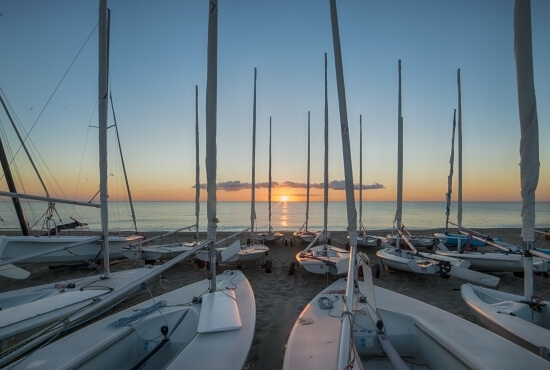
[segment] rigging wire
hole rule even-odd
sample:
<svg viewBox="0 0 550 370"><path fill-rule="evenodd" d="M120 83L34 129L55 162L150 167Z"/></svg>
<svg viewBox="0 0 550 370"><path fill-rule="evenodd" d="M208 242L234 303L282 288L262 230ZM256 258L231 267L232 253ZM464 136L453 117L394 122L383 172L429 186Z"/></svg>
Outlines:
<svg viewBox="0 0 550 370"><path fill-rule="evenodd" d="M36 148L36 146L32 140L30 135L61 85L65 79L97 28L99 24L96 24L73 59L69 66L52 92L30 129L27 131L15 113L12 114L15 116L14 125L17 124L20 132L24 133L24 138L20 136L15 125L14 128L20 138L21 144L14 155L10 148L11 160L9 164L10 168L14 168L21 187L25 189L23 182L21 180L21 176L15 164L15 159L21 149L25 149L26 153L34 168L34 164L31 158L31 154L26 149L25 143L29 143L34 156L38 158L41 162L38 163L39 167L50 175L52 180L48 178L45 179L52 188L52 181L63 195L63 197L68 198L59 184L43 158ZM46 186L43 182L37 168L35 166L35 171L43 185L47 196L49 196ZM6 99L7 104L9 107L11 112L16 112L7 98ZM0 87L0 92L4 97L5 95L3 91ZM30 202L27 202L31 211ZM55 205L51 204L48 206L51 207ZM0 179L4 177L3 173Z"/></svg>
<svg viewBox="0 0 550 370"><path fill-rule="evenodd" d="M98 101L96 100L89 122L85 140L84 141L82 153L77 178L73 199L76 199L80 183L85 155L87 148L88 140L90 135L91 127L95 127L91 123L97 110ZM89 203L93 202L94 198L99 194L99 188L94 196L89 200ZM78 215L78 211L74 205L71 210Z"/></svg>
<svg viewBox="0 0 550 370"><path fill-rule="evenodd" d="M85 47L98 26L98 24L96 24L79 50L60 80L54 89L52 93L33 124L27 134L23 141L25 142L36 125L55 94L68 74L74 64Z"/></svg>
<svg viewBox="0 0 550 370"><path fill-rule="evenodd" d="M111 107L116 135L117 142L119 151L118 153L120 156L120 164L121 164L125 182L129 203L131 210L131 216L133 221L134 227L136 233L138 232L136 218L132 200L130 188L128 178L124 161L120 139L116 117L115 113L113 100L110 92L109 96L111 103Z"/></svg>
<svg viewBox="0 0 550 370"><path fill-rule="evenodd" d="M34 149L34 154L37 158L41 160L42 164L53 179L53 180L60 190L61 188L43 158L37 150L30 136L31 133L35 127L56 93L59 88L80 55L89 41L91 37L97 28L99 24L96 24L88 36L65 72L49 97L29 131L26 131L18 118L17 121L21 131L25 133L24 138L21 138L22 145L18 148L10 163L10 168L15 158L26 142L30 143ZM10 103L8 102L11 110L14 111ZM66 196L61 189L61 193L66 197ZM47 181L51 184L48 178Z"/></svg>

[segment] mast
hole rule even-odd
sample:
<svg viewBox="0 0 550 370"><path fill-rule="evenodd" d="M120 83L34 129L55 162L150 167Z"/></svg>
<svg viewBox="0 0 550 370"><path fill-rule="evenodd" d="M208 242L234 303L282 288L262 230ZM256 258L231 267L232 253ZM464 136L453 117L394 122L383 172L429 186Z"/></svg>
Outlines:
<svg viewBox="0 0 550 370"><path fill-rule="evenodd" d="M354 271L355 269L355 255L357 244L357 219L353 186L353 177L348 123L342 60L339 34L337 12L335 0L330 0L330 5L335 64L339 106L340 119L342 142L345 179L346 185L346 198L348 229L350 240L350 254L348 270L348 277L346 287L346 301L348 305L352 305L355 283ZM352 325L350 315L344 315L342 322L342 329L340 337L340 348L338 360L337 369L343 369L348 368L349 364L350 346Z"/></svg>
<svg viewBox="0 0 550 370"><path fill-rule="evenodd" d="M520 147L520 167L522 208L521 212L522 222L522 228L521 235L523 240L524 258L524 299L529 302L533 300L533 272L531 248L534 240L535 226L535 194L538 182L540 168L539 155L538 121L534 80L532 52L531 10L529 1L524 0L520 1L516 0L514 14L514 52L516 64L516 70L520 128L521 132Z"/></svg>
<svg viewBox="0 0 550 370"><path fill-rule="evenodd" d="M108 86L109 72L108 68L109 58L109 11L107 7L107 0L100 0L99 13L99 61L98 96L99 102L98 107L99 129L99 164L101 220L103 251L103 255L105 278L110 278L109 255L108 226L108 212L107 157L107 130L108 108Z"/></svg>
<svg viewBox="0 0 550 370"><path fill-rule="evenodd" d="M218 0L210 0L209 5L209 16L207 58L207 77L206 100L206 162L207 184L207 239L211 240L210 251L210 266L211 276L210 291L216 291L216 259L215 248L217 223L216 210L216 196L217 186L216 182L217 160L216 132L217 130L217 45L218 23Z"/></svg>
<svg viewBox="0 0 550 370"><path fill-rule="evenodd" d="M195 89L195 119L195 128L196 138L195 142L196 146L196 164L195 199L195 205L196 227L196 239L198 243L199 237L199 226L200 204L200 172L199 149L199 131L198 108L198 87L196 84Z"/></svg>
<svg viewBox="0 0 550 370"><path fill-rule="evenodd" d="M324 119L325 123L324 128L324 141L325 145L324 162L324 226L323 231L324 235L324 242L326 245L327 241L328 214L328 153L329 148L328 145L329 136L328 131L328 98L327 65L327 52L324 55L324 72L325 82L324 89L325 93L324 112Z"/></svg>
<svg viewBox="0 0 550 370"><path fill-rule="evenodd" d="M307 166L307 175L306 196L306 214L305 228L306 232L308 229L309 209L310 189L310 111L308 111L308 142L307 149L308 147Z"/></svg>
<svg viewBox="0 0 550 370"><path fill-rule="evenodd" d="M461 96L461 86L460 69L458 69L457 72L458 98L458 164L458 186L457 209L457 222L458 226L457 241L457 250L462 251L461 239L461 235L460 231L462 226L462 119Z"/></svg>
<svg viewBox="0 0 550 370"><path fill-rule="evenodd" d="M0 160L4 173L8 187L9 191L13 193L17 193L16 187L11 171L10 167L1 138L0 139ZM12 200L17 215L22 233L25 237L30 235L30 231L27 224L26 218L21 205L20 199L12 196ZM7 114L9 119L13 122L12 118L6 106L3 98L0 93L0 100Z"/></svg>
<svg viewBox="0 0 550 370"><path fill-rule="evenodd" d="M349 138L349 131L345 90L341 51L339 34L337 10L335 0L330 0L331 17L334 51L336 75L340 120L342 139L344 166L345 181L347 185L346 190L347 217L348 223L348 231L350 238L350 244L352 248L352 252L355 252L355 248L357 243L357 232L356 228L357 222L357 216L355 206L355 202L353 186L353 177L351 153ZM350 265L349 271L353 270Z"/></svg>
<svg viewBox="0 0 550 370"><path fill-rule="evenodd" d="M256 88L257 74L257 70L258 69L254 68L254 83L253 106L253 126L252 149L252 173L251 196L251 213L250 217L251 225L251 233L255 232L254 231L254 225L256 217L255 206L255 160L256 138Z"/></svg>
<svg viewBox="0 0 550 370"><path fill-rule="evenodd" d="M359 168L360 176L359 199L359 221L360 227L362 224L362 192L363 188L362 181L362 156L363 158L362 149L362 119L362 115L360 115L360 164Z"/></svg>
<svg viewBox="0 0 550 370"><path fill-rule="evenodd" d="M271 216L272 218L271 209L272 186L272 158L271 154L272 144L272 119L270 115L269 128L269 158L268 181L268 233L272 235Z"/></svg>
<svg viewBox="0 0 550 370"><path fill-rule="evenodd" d="M452 136L451 145L450 164L450 168L448 178L448 191L446 194L446 215L445 234L448 234L448 228L450 212L452 189L453 165L454 167L454 144L455 140L456 118L456 109L454 110L453 123Z"/></svg>
<svg viewBox="0 0 550 370"><path fill-rule="evenodd" d="M402 215L402 204L403 182L403 121L402 114L401 91L401 60L398 60L398 162L397 185L397 207L394 221L397 229L401 229ZM399 237L398 239L397 245L399 248Z"/></svg>

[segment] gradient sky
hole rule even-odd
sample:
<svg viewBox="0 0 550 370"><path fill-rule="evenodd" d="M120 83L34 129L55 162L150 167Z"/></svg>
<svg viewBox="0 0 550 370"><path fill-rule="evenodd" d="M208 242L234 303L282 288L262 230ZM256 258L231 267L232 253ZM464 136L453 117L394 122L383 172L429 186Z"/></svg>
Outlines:
<svg viewBox="0 0 550 370"><path fill-rule="evenodd" d="M513 39L513 0L399 1L338 0L338 9L355 183L359 183L359 115L363 116L363 184L372 189L363 192L363 200L395 200L397 165L397 61L401 58L404 129L404 200L444 201L447 188L453 111L457 106L457 69L461 68L463 123L463 198L470 201L520 200L519 173L519 126ZM257 107L256 184L268 182L269 117L273 117L272 181L295 185L273 189L275 201L285 194L292 200L304 200L307 163L307 114L311 111L311 163L312 201L322 201L324 142L324 52L328 53L329 125L329 178L337 188L344 178L329 7L329 0L219 0L218 105L218 200L249 200L251 183L253 71L258 68ZM207 18L208 1L150 0L111 0L110 83L123 152L134 200L194 200L195 173L195 84L199 89L199 106L201 183L205 182L204 151ZM21 126L29 133L30 143L52 196L89 200L98 189L97 124L97 41L98 1L3 0L0 4L0 43L2 47L0 86ZM537 200L550 201L550 142L550 54L550 1L532 0L532 18L535 84L538 104L541 166ZM114 142L109 148L110 197L123 199L123 176ZM43 194L19 150L16 176L23 179L22 193ZM13 153L18 149L4 112L0 116ZM344 200L344 191L331 189L329 200ZM257 190L256 200L265 200L267 192L264 186ZM456 200L458 164L455 160L454 198ZM108 132L112 141L115 137L113 128Z"/></svg>

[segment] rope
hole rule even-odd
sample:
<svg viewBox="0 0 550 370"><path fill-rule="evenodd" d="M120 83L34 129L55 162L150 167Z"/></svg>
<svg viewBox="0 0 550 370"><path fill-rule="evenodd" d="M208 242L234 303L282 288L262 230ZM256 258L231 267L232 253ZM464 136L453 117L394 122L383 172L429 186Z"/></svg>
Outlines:
<svg viewBox="0 0 550 370"><path fill-rule="evenodd" d="M471 249L471 241L473 234L471 233L467 235L466 244L464 248L467 253L469 253Z"/></svg>
<svg viewBox="0 0 550 370"><path fill-rule="evenodd" d="M327 297L321 297L318 299L319 307L324 310L329 310L333 308L334 306L333 302L334 303L337 299L333 300Z"/></svg>
<svg viewBox="0 0 550 370"><path fill-rule="evenodd" d="M142 288L147 290L154 304L148 308L144 309L129 317L125 318L121 318L107 326L112 327L121 327L130 325L135 322L137 322L144 318L155 311L159 310L160 315L163 319L167 327L169 326L167 321L163 314L160 310L161 307L166 307L168 303L164 300L160 301L157 303L151 292L146 284L142 282Z"/></svg>
<svg viewBox="0 0 550 370"><path fill-rule="evenodd" d="M154 304L148 308L144 309L129 317L121 318L114 322L108 325L108 327L120 327L127 326L142 319L150 314L155 311L163 307L167 306L167 302L164 300Z"/></svg>
<svg viewBox="0 0 550 370"><path fill-rule="evenodd" d="M541 303L544 299L542 297L547 294L550 293L550 289L546 290L546 291L539 294L534 295L533 298L536 299L540 299Z"/></svg>

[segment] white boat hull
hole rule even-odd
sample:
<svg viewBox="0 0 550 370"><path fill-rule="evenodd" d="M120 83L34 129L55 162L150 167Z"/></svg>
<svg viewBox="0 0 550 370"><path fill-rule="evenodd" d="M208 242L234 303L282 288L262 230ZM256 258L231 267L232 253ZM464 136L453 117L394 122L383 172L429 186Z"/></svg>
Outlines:
<svg viewBox="0 0 550 370"><path fill-rule="evenodd" d="M430 253L425 254L421 253L414 253L404 250L393 248L385 248L378 251L376 254L388 267L408 272L424 274L439 274L443 276L453 276L468 281L492 287L497 287L499 283L500 278L469 269L470 263L464 260Z"/></svg>
<svg viewBox="0 0 550 370"><path fill-rule="evenodd" d="M250 245L243 245L239 251L223 261L220 261L223 263L232 264L238 266L248 264L258 263L262 261L267 257L269 250L267 246L259 244L252 244ZM207 250L202 250L196 253L196 258L204 262L210 262L209 251ZM224 248L217 248L217 251L222 251Z"/></svg>
<svg viewBox="0 0 550 370"><path fill-rule="evenodd" d="M406 236L407 240L416 248L431 248L436 246L441 243L445 244L446 240L444 236L438 237L428 237L416 236L412 237ZM386 242L391 245L396 246L397 239L400 237L397 235L388 234ZM402 246L404 243L402 241Z"/></svg>
<svg viewBox="0 0 550 370"><path fill-rule="evenodd" d="M241 370L245 363L254 333L256 313L254 294L248 281L240 271L226 271L216 277L218 286L225 288L217 293L208 293L210 280L204 280L173 291L155 298L155 302L166 302L164 306L151 310L150 314L126 326L114 327L108 326L120 319L127 318L152 306L151 300L112 315L36 351L14 366L13 369L91 369L114 370L131 368L156 349L162 342L161 328L166 325L168 341L140 369L230 369ZM223 326L213 327L215 318ZM212 312L216 313L214 317L207 316ZM202 296L202 302L195 299ZM208 303L210 309L203 308Z"/></svg>
<svg viewBox="0 0 550 370"><path fill-rule="evenodd" d="M447 262L452 266L457 266L465 268L469 268L469 263L459 259L428 254L424 257L424 255L420 253L416 255L407 251L394 248L385 248L380 250L376 253L378 257L382 259L384 264L392 268L404 271L425 274L433 274L444 273L441 269L441 261Z"/></svg>
<svg viewBox="0 0 550 370"><path fill-rule="evenodd" d="M459 234L454 234L434 233L434 237L435 237L441 240L445 240L443 243L448 247L458 247L458 242ZM469 242L471 247L482 247L486 246L486 243L475 238L471 238ZM460 234L460 240L461 246L465 246L467 242L468 236ZM491 238L491 240L496 241L502 241L502 238Z"/></svg>
<svg viewBox="0 0 550 370"><path fill-rule="evenodd" d="M523 301L525 297L508 293L467 284L463 284L461 288L461 294L464 300L475 316L486 328L550 361L550 302L544 301L532 307Z"/></svg>
<svg viewBox="0 0 550 370"><path fill-rule="evenodd" d="M296 260L299 266L311 273L320 274L327 274L336 275L345 274L347 271L350 251L324 244L312 247L306 252L299 252L296 256Z"/></svg>
<svg viewBox="0 0 550 370"><path fill-rule="evenodd" d="M273 243L278 241L282 239L284 235L284 234L276 232L256 232L251 235L251 240L255 242L260 242L264 243L266 242Z"/></svg>
<svg viewBox="0 0 550 370"><path fill-rule="evenodd" d="M178 243L162 245L157 245L124 249L122 251L123 256L129 259L140 259L148 261L165 260L171 259L179 255L192 249L197 244L193 242L189 242L185 243Z"/></svg>
<svg viewBox="0 0 550 370"><path fill-rule="evenodd" d="M342 295L346 288L346 279L340 279L322 291L305 308L295 322L286 346L283 369L288 370L299 370L336 369L342 323L341 312L350 312L350 319L353 320L352 329L353 351L357 354L356 361L353 368L378 369L388 369L393 368L378 336L379 331L375 325L379 320L383 321L385 337L392 345L398 355L406 361L425 366L420 368L443 369L548 369L548 363L530 352L471 322L432 306L406 296L378 287L374 287L376 303L380 317L370 317L368 306L374 303L355 300L345 308ZM332 300L333 309L321 309L319 301L322 297ZM366 291L365 282L359 281L359 287L362 292Z"/></svg>
<svg viewBox="0 0 550 370"><path fill-rule="evenodd" d="M318 231L298 231L293 233L294 237L299 240L298 241L306 243L311 243L316 238L319 233L321 233L322 234L317 237L317 242L322 243L326 243L330 237L330 232L322 233ZM325 234L326 236L326 241L325 238Z"/></svg>
<svg viewBox="0 0 550 370"><path fill-rule="evenodd" d="M487 271L512 272L518 272L522 273L524 270L524 258L519 254L489 253L478 252L460 253L457 251L436 251L436 254L444 256L458 258L470 262L470 269L476 270ZM537 272L547 272L549 267L547 262L537 257L533 257L533 270Z"/></svg>
<svg viewBox="0 0 550 370"><path fill-rule="evenodd" d="M6 292L0 294L0 340L3 351L0 356L0 366L64 331L69 330L100 315L140 289L140 285L135 282L146 278L145 283L152 281L156 278L156 267L146 266L142 268L112 273L110 279L102 279L103 275L97 275ZM22 342L26 343L24 347L16 346ZM130 289L124 291L122 296L117 294L124 289ZM33 340L28 339L34 336Z"/></svg>
<svg viewBox="0 0 550 370"><path fill-rule="evenodd" d="M27 256L39 253L54 248L85 241L89 239L90 242L71 248L70 251L63 250L54 252L48 254L26 259L20 263L42 263L50 265L57 265L80 264L86 261L94 261L101 257L101 245L99 241L91 237L81 236L61 236L57 237L37 236L0 236L0 260L5 260ZM109 241L110 259L123 258L123 250L131 244L144 239L142 235L120 236L109 236Z"/></svg>
<svg viewBox="0 0 550 370"><path fill-rule="evenodd" d="M358 246L369 247L380 247L382 244L387 242L387 238L386 237L382 237L369 235L362 235L358 232L357 239L357 244Z"/></svg>

